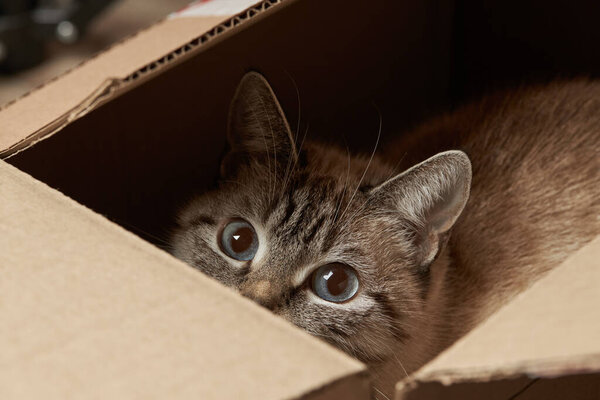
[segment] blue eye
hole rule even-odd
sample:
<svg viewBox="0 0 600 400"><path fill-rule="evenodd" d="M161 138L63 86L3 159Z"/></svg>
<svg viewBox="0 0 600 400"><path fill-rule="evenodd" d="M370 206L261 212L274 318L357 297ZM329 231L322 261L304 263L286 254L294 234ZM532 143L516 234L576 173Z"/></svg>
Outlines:
<svg viewBox="0 0 600 400"><path fill-rule="evenodd" d="M227 223L220 233L219 242L222 251L231 258L242 261L252 260L257 252L259 244L257 236L255 231L251 224L244 220L240 219L236 219Z"/></svg>
<svg viewBox="0 0 600 400"><path fill-rule="evenodd" d="M346 301L354 297L358 290L359 286L358 276L354 269L346 265L339 263L332 263L320 267L313 272L311 279L311 287L317 296L327 301L339 303Z"/></svg>

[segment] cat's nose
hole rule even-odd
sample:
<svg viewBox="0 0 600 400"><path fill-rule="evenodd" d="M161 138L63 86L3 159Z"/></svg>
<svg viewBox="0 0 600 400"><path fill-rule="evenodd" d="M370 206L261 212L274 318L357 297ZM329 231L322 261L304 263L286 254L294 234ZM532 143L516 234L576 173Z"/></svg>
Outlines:
<svg viewBox="0 0 600 400"><path fill-rule="evenodd" d="M272 284L266 280L261 280L256 282L245 282L240 289L240 293L244 296L254 301L260 305L271 310L275 309L279 303L277 293Z"/></svg>

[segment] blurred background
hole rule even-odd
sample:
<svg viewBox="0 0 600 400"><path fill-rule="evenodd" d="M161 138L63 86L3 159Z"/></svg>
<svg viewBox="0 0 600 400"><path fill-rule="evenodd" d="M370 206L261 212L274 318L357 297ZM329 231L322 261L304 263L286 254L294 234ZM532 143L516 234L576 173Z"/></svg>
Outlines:
<svg viewBox="0 0 600 400"><path fill-rule="evenodd" d="M146 27L188 4L192 0L0 0L0 107L24 94L54 77L59 75L114 43Z"/></svg>

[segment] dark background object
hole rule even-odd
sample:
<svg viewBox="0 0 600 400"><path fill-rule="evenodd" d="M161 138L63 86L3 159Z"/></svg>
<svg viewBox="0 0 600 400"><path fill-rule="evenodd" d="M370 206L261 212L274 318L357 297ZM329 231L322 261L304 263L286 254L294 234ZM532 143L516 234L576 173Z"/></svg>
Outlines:
<svg viewBox="0 0 600 400"><path fill-rule="evenodd" d="M600 77L600 0L528 0L524 1L506 0L456 0L454 18L454 49L453 78L451 82L452 97L460 102L466 97L478 96L496 89L532 83L542 83L559 78L571 78L579 76Z"/></svg>
<svg viewBox="0 0 600 400"><path fill-rule="evenodd" d="M599 3L582 1L572 4L567 2L464 0L453 2L398 0L371 0L368 7L349 7L347 0L304 0L293 3L259 24L248 25L242 35L232 35L219 44L168 69L65 127L61 132L10 158L8 162L149 240L160 243L155 237L165 238L178 208L192 195L214 185L220 155L224 152L228 104L240 79L247 68L259 70L269 78L298 137L307 134L369 155L377 141L380 111L383 120L380 146L428 117L453 108L473 97L497 87L545 80L555 76L600 75L600 31L597 24Z"/></svg>
<svg viewBox="0 0 600 400"><path fill-rule="evenodd" d="M82 35L91 20L110 4L113 0L0 0L0 70L7 72L14 72L31 67L41 62L45 56L45 43L54 40L67 44L75 43Z"/></svg>

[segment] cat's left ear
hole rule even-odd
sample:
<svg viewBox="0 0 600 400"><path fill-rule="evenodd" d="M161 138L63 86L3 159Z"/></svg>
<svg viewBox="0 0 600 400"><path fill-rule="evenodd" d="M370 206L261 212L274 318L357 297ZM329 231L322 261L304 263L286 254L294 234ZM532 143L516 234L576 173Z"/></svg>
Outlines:
<svg viewBox="0 0 600 400"><path fill-rule="evenodd" d="M242 79L236 91L230 107L228 126L228 140L231 150L223 162L221 169L222 175L231 175L241 163L254 159L276 170L275 165L286 165L297 162L297 154L293 137L289 125L282 109L274 93L266 79L260 74L256 72L249 72Z"/></svg>
<svg viewBox="0 0 600 400"><path fill-rule="evenodd" d="M371 196L383 202L386 207L392 207L400 212L416 229L415 243L419 250L419 264L423 267L428 266L436 257L450 230L462 212L467 202L470 192L472 173L470 160L463 151L447 151L436 155L379 185L370 191Z"/></svg>

